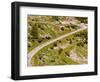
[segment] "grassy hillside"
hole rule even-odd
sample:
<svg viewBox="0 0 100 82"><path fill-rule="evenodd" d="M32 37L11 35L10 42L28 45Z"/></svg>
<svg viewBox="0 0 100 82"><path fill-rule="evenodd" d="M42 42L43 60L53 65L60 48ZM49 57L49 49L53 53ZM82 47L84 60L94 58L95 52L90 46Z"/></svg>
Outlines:
<svg viewBox="0 0 100 82"><path fill-rule="evenodd" d="M87 62L87 55L88 57L87 52L87 39L84 38L87 37L87 30L85 30L81 32L75 34L62 39L55 42L43 48L37 53L33 56L31 62L33 66L36 65L34 66L47 65L64 65L68 64L66 65L77 64L86 64ZM86 33L86 35L83 34Z"/></svg>
<svg viewBox="0 0 100 82"><path fill-rule="evenodd" d="M77 24L80 24L81 22L75 18L73 17L57 16L28 16L28 52L30 51L35 47L42 43L52 39L60 36L64 34L68 33L77 29L80 28ZM73 21L74 19L74 23Z"/></svg>
<svg viewBox="0 0 100 82"><path fill-rule="evenodd" d="M62 39L56 41L44 47L40 50L32 57L30 62L32 65L33 66L37 66L54 65L72 65L83 64L87 64L88 62L88 47L87 49L88 41L88 33L87 29L82 31L81 31L66 37ZM28 53L32 51L33 49L42 44L51 40L56 39L56 38L68 33L73 32L83 27L80 26L88 23L87 18L88 17L79 17L61 16L37 16L29 15L27 19L28 21Z"/></svg>

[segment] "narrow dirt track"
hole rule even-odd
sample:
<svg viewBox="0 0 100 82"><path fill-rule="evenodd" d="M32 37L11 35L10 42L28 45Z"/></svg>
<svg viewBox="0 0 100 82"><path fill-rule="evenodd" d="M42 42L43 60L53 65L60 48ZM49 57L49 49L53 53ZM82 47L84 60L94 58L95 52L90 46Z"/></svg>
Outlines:
<svg viewBox="0 0 100 82"><path fill-rule="evenodd" d="M30 62L32 57L40 50L44 47L56 41L64 38L68 36L76 33L83 30L87 29L87 26L83 25L80 26L81 28L75 31L68 33L56 38L42 44L33 49L30 53L29 51L27 58L28 58L27 63L28 66L32 66Z"/></svg>

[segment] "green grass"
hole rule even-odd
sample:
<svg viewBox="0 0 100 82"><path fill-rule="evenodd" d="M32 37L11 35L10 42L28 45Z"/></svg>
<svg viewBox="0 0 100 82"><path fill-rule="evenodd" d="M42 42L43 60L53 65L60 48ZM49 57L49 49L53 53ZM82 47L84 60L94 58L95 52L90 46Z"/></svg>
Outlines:
<svg viewBox="0 0 100 82"><path fill-rule="evenodd" d="M84 47L80 46L77 46L77 39L76 41L77 38L73 35L79 34L77 33L74 34L62 39L63 40L58 40L55 42L51 44L46 46L46 47L43 48L39 51L32 57L31 62L33 62L35 63L31 65L35 66L39 66L52 65L75 65L79 64L79 63L75 61L70 58L70 54L71 50L75 49L76 54L80 57L87 57L87 49L84 45ZM54 49L55 45L54 47L54 44L58 44L55 46L58 46L64 44L68 44L64 49L60 48L58 49ZM72 41L73 39L72 43L69 42L71 38ZM82 31L83 32L86 30Z"/></svg>
<svg viewBox="0 0 100 82"><path fill-rule="evenodd" d="M82 57L86 57L86 59L88 55L87 50L88 52L87 45L87 28L86 30L79 32L78 32L74 34L57 41L46 46L40 50L33 56L31 60L31 64L34 66L38 66L55 65L75 65L80 64L80 63L74 60L70 57L70 52L73 50L75 50L75 52L77 55L78 56L82 58ZM28 44L28 53L33 49L38 46L44 43L49 41L50 40L54 39L68 33L76 30L80 28L80 27L76 26L78 25L72 25L74 24L66 25L68 24L63 25L59 23L58 18L61 21L65 21L65 17L58 17L46 16L42 17L41 15L40 19L38 16L33 16L34 21L31 20L30 21L32 22L29 24L33 25L32 28L28 28L28 42L30 42L30 44ZM34 35L34 32L39 34L35 34L35 35L39 35L36 38L32 36ZM54 21L52 22L57 22L60 24L51 24L50 22ZM36 28L37 32L31 30L36 26ZM44 24L42 22L41 24L41 18L42 20L42 21L47 22L49 22ZM33 21L37 22L37 24L30 24L32 23L35 22ZM50 38L48 39L46 38L45 35L48 37ZM65 46L63 49L62 46L63 46L65 45ZM42 35L43 37L40 36ZM33 33L31 33L32 31Z"/></svg>
<svg viewBox="0 0 100 82"><path fill-rule="evenodd" d="M66 24L64 25L60 23L59 22L59 21L63 21L62 22L66 20L66 17L62 16L30 16L32 15L28 16L28 35L29 33L28 37L28 41L31 42L32 46L28 47L29 48L28 51L29 52L37 46L44 42L49 41L45 39L45 37L43 38L44 37L41 37L41 34L43 36L47 35L51 38L49 40L56 38L62 35L70 32L77 29L77 28L81 28L79 27L71 24L69 25ZM37 41L41 39L42 38L44 39L41 41L43 42L39 43L33 42L32 39L37 39ZM61 30L61 25L64 29L65 30ZM74 27L75 27L75 29L71 29ZM42 23L43 22L45 23ZM46 23L47 22L49 23ZM32 28L29 28L30 27Z"/></svg>
<svg viewBox="0 0 100 82"><path fill-rule="evenodd" d="M70 65L77 64L79 63L72 60L72 59L65 54L65 52L69 52L68 53L74 48L74 44L69 46L65 49L60 52L60 48L59 50L51 49L49 48L53 47L53 44L51 44L43 48L38 52L37 51L37 55L36 53L32 58L32 63L33 61L34 63L33 67L35 65L36 66L41 65L39 66L44 65ZM39 62L35 62L37 60ZM39 58L41 59L38 59ZM41 61L43 62L40 62Z"/></svg>
<svg viewBox="0 0 100 82"><path fill-rule="evenodd" d="M81 56L79 57L85 56L83 57L87 57L87 53L88 55L87 51L88 50L82 47L77 47L76 50L77 55Z"/></svg>

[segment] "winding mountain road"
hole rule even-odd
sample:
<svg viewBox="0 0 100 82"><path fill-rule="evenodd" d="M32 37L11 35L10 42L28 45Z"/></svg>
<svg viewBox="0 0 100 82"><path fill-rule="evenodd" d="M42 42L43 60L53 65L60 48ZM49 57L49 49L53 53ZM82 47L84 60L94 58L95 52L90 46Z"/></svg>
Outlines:
<svg viewBox="0 0 100 82"><path fill-rule="evenodd" d="M30 53L29 51L27 58L28 56L27 64L28 66L32 66L30 62L31 62L31 58L40 50L44 47L56 41L64 38L68 36L76 33L83 30L87 29L87 27L84 23L84 25L80 25L81 28L75 31L68 33L56 38L42 44L33 49Z"/></svg>

